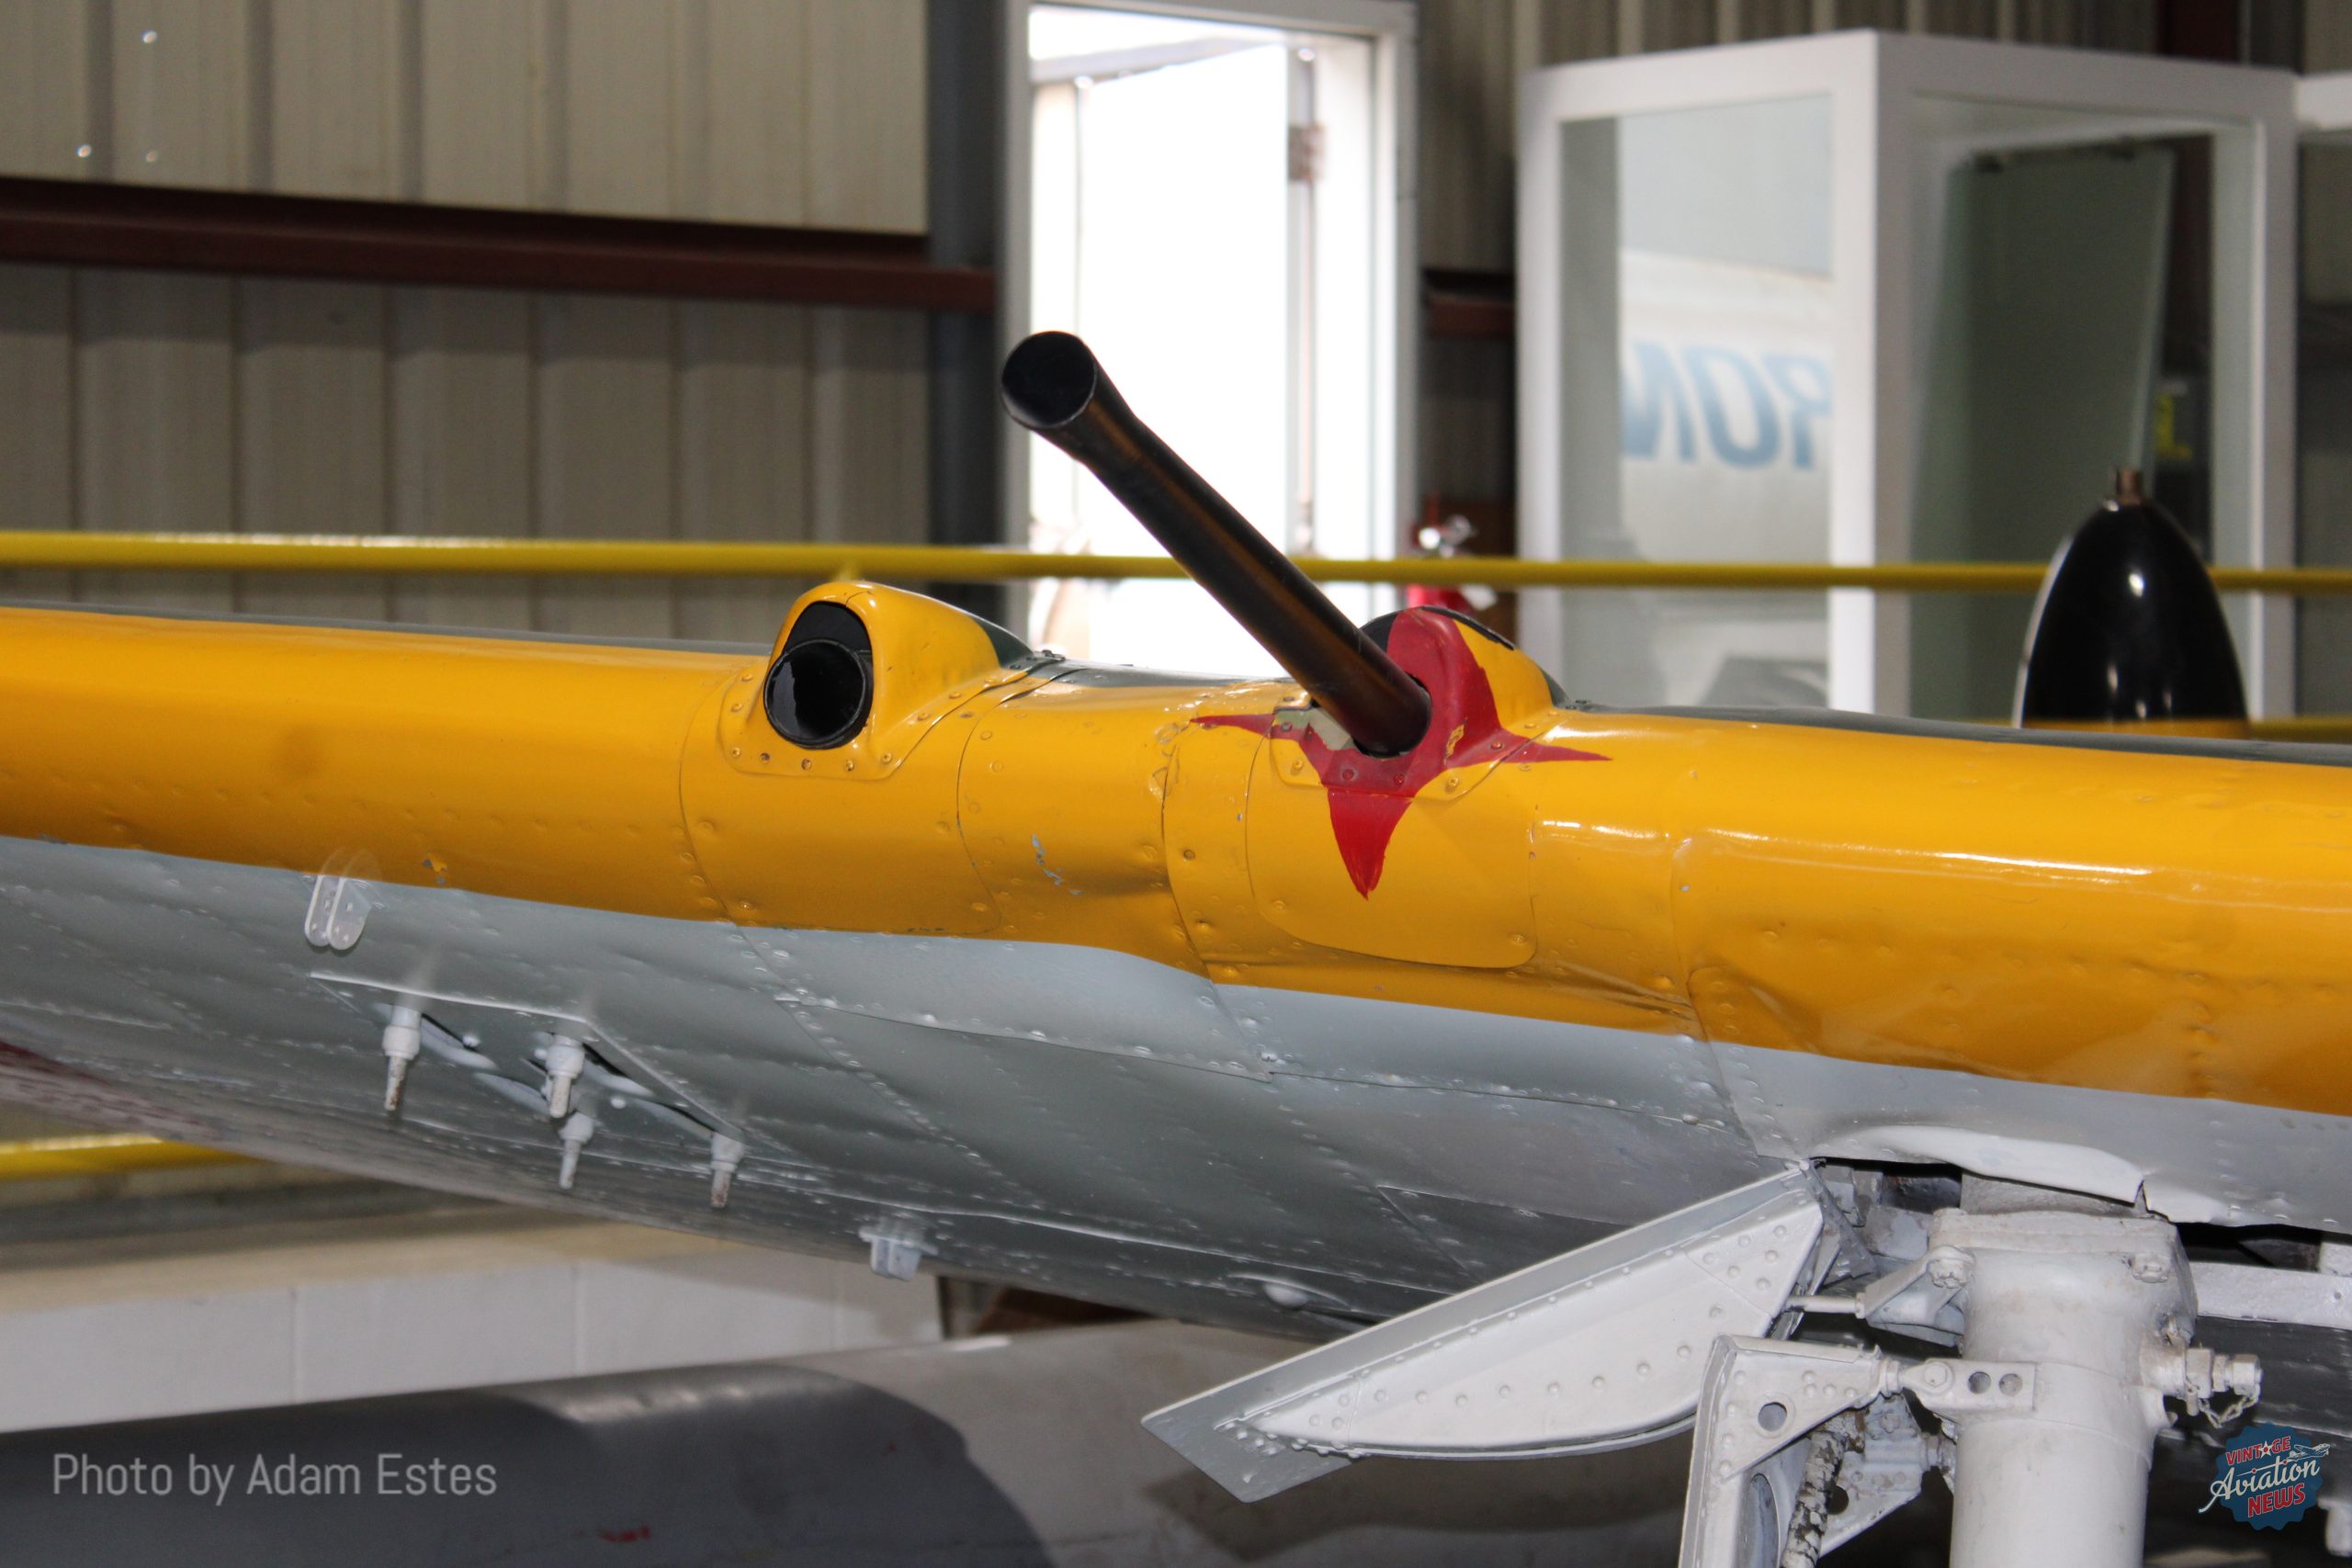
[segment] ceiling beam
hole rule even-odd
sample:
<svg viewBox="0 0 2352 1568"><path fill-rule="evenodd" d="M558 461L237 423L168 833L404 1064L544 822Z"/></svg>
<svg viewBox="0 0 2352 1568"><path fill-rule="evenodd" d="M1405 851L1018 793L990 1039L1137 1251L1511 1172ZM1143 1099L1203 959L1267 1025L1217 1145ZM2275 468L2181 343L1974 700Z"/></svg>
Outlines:
<svg viewBox="0 0 2352 1568"><path fill-rule="evenodd" d="M925 236L328 198L0 176L0 260L459 287L615 293L987 314L995 309L996 276L988 268L936 265L927 258Z"/></svg>

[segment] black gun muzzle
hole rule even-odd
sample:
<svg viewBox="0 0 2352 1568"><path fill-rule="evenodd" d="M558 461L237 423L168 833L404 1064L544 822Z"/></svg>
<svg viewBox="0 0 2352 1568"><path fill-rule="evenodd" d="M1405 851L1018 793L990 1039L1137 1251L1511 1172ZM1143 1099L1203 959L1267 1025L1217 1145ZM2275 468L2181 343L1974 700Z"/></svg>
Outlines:
<svg viewBox="0 0 2352 1568"><path fill-rule="evenodd" d="M1083 341L1069 333L1049 331L1028 337L1010 354L1001 373L1001 394L1011 416L1087 467L1207 592L1229 611L1365 753L1385 756L1410 750L1427 733L1432 711L1430 697L1266 538L1133 413Z"/></svg>

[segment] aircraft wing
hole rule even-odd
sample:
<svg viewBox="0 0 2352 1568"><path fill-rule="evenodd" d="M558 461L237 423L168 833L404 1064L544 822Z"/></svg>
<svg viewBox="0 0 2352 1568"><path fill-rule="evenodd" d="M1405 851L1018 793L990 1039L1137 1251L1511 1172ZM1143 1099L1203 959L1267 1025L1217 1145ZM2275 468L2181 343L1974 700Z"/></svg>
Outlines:
<svg viewBox="0 0 2352 1568"><path fill-rule="evenodd" d="M1826 1523L1827 1477L1847 1474L1883 1513L1945 1467L1968 1518L2025 1518L2078 1568L2122 1558L1984 1500L2031 1484L2095 1521L2135 1513L2130 1467L2007 1468L2053 1429L2144 1454L2166 1405L2230 1417L2263 1386L2260 1356L2193 1340L2200 1309L2266 1341L2280 1408L2335 1430L2352 1216L2352 1073L2341 996L2352 933L2352 753L1785 714L1611 712L1565 704L1532 660L1474 622L1423 609L1354 628L1132 419L1091 362L1049 343L1016 412L1091 457L1284 661L1289 681L1230 683L1069 667L944 604L855 582L805 595L766 655L17 609L0 615L0 1092L72 1115L421 1184L1017 1282L1170 1314L1347 1340L1168 1427L1216 1474L1299 1477L1363 1453L1566 1452L1698 1431L1685 1561L1729 1562L1743 1529L1825 1550L1878 1516Z"/></svg>

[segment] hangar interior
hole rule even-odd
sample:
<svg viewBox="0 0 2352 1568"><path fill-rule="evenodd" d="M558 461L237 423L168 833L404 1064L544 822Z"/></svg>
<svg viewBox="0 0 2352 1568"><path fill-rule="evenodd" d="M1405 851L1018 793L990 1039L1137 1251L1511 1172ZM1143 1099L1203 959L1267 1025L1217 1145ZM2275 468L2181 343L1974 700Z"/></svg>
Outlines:
<svg viewBox="0 0 2352 1568"><path fill-rule="evenodd" d="M2333 0L0 0L0 532L704 543L989 547L1121 555L1159 549L1072 462L1004 423L995 389L1003 350L1032 328L1082 323L1140 409L1284 549L1339 558L1445 554L1827 562L1828 485L1798 444L1829 440L1828 305L1829 188L1758 180L1831 145L1826 96L1668 113L1628 107L1610 142L1610 267L1630 342L1672 311L1775 347L1753 374L1780 411L1770 480L1736 470L1762 429L1714 419L1703 360L1601 354L1604 465L1625 509L1578 533L1579 431L1530 413L1524 114L1547 70L1860 29L2320 76L2352 70L2352 8ZM559 1379L677 1372L711 1364L854 1355L1095 1320L1104 1313L1023 1292L880 1272L883 1256L805 1257L224 1156L110 1129L103 1103L69 1086L0 1110L0 1449L8 1434ZM2109 463L1986 473L2002 449L2048 431L2009 363L2053 329L2016 309L2030 298L2084 333L2060 401L2121 397L2120 451L2210 549L2238 520L2210 459L2217 366L2259 326L2223 322L2233 238L2213 140L2151 100L2144 134L2095 127L2068 157L1985 153L1948 188L1955 287L1912 312L1902 446L1921 478L1909 551L1835 559L2041 561L2102 498ZM1654 594L1632 631L1594 594L1503 588L1464 603L1611 700L1874 706L1885 713L1984 719L2008 705L2029 600L1917 600L1900 687L1841 703L1834 592ZM0 599L766 649L801 593L826 576L225 570L0 569ZM2296 148L2269 417L2292 444L2263 479L2286 533L2226 564L2352 568L2352 144L2315 126ZM1215 672L1270 669L1260 649L1189 582L956 574L907 581L1077 658ZM2352 604L2275 599L2247 656L2268 660L2255 718L2280 736L2342 739L2352 716ZM1610 1561L1670 1557L1675 1526L1634 1506L1659 1480L1627 1458L1595 1484ZM1341 1540L1302 1522L1187 1533L1170 1561L1338 1561ZM1498 1560L1563 1540L1536 1483L1486 1499L1476 1545ZM1168 1398L1257 1364L1214 1334L1155 1352L1188 1361ZM1472 1558L1398 1502L1375 1561ZM1636 471L1629 443L1668 457L1679 435L1734 454L1698 478ZM989 1462L1025 1442L1082 1465L1084 1429L970 1438ZM1103 1387L1152 1371L1102 1339L1069 1357ZM1396 579L1332 586L1351 620L1397 608ZM1532 547L1527 477L1553 473L1552 546ZM1037 1367L928 1405L987 1410L1044 1368ZM1626 651L1645 637L1692 663L1624 676ZM1602 198L1571 184L1540 209L1572 227ZM2150 1561L2315 1561L2317 1527L2275 1555ZM1098 1452L1149 1438L1096 1409ZM1158 1460L1120 1459L1136 1488L1178 1484ZM1438 1516L1465 1495L1448 1478L1413 1483ZM921 1382L886 1355L842 1375ZM1387 1506L1362 1478L1333 1513ZM1778 268L1717 290L1707 266Z"/></svg>

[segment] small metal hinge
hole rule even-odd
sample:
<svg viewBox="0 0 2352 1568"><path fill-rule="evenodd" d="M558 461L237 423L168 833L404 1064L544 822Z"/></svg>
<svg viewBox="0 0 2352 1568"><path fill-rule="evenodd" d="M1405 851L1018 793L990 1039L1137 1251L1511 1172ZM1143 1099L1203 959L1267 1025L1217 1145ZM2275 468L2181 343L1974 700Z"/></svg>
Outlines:
<svg viewBox="0 0 2352 1568"><path fill-rule="evenodd" d="M311 945L339 953L348 952L357 943L376 902L372 886L359 877L323 873L314 878L311 896L304 922L304 937Z"/></svg>
<svg viewBox="0 0 2352 1568"><path fill-rule="evenodd" d="M1288 177L1293 183L1314 184L1321 179L1324 159L1325 128L1319 123L1290 126L1288 140Z"/></svg>

